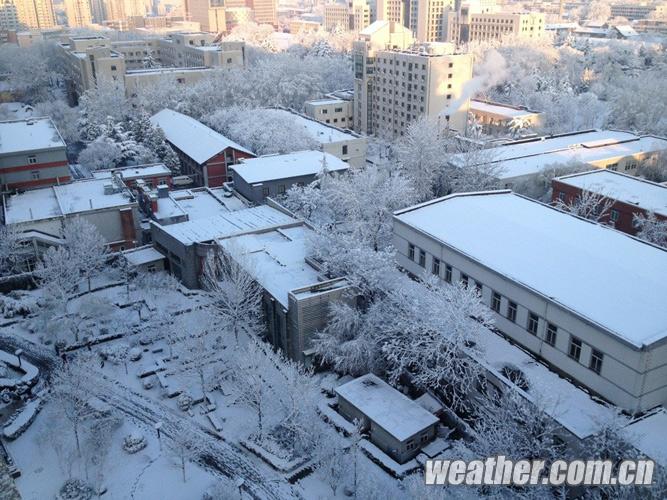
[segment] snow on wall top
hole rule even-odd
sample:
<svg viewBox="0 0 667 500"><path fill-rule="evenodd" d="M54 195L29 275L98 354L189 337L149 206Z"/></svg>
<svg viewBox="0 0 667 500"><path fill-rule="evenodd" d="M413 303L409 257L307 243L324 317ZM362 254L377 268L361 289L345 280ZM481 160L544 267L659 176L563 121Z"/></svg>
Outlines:
<svg viewBox="0 0 667 500"><path fill-rule="evenodd" d="M667 309L663 301L667 294L667 252L607 227L584 220L508 191L452 195L396 212L395 219L431 236L481 264L543 295L637 347L648 345L667 336Z"/></svg>
<svg viewBox="0 0 667 500"><path fill-rule="evenodd" d="M626 439L641 452L644 453L663 467L667 467L667 434L665 430L667 427L667 412L664 408L660 408L659 410L652 414L637 420L626 427L623 434Z"/></svg>
<svg viewBox="0 0 667 500"><path fill-rule="evenodd" d="M563 164L575 161L590 163L667 149L667 139L651 136L640 137L628 132L604 130L606 131L592 131L526 140L513 142L483 151L479 159L480 163L495 163L500 165L502 171L498 175L500 180L534 174L551 164ZM456 154L449 159L452 164L469 165L469 161L465 154Z"/></svg>
<svg viewBox="0 0 667 500"><path fill-rule="evenodd" d="M593 171L569 175L556 178L561 183L621 201L667 217L667 186L617 172L604 169L593 170Z"/></svg>
<svg viewBox="0 0 667 500"><path fill-rule="evenodd" d="M470 104L470 112L479 112L490 113L501 116L505 118L510 119L521 117L528 117L540 114L539 112L526 109L522 109L517 107L503 104L471 99Z"/></svg>
<svg viewBox="0 0 667 500"><path fill-rule="evenodd" d="M30 118L22 120L13 120L0 122L0 154L10 154L14 153L57 148L65 148L66 146L57 129L50 118L46 117L40 118Z"/></svg>
<svg viewBox="0 0 667 500"><path fill-rule="evenodd" d="M152 124L160 127L163 131L167 140L201 165L214 156L230 147L249 154L253 154L252 152L227 138L196 120L188 116L169 109L163 109L150 118Z"/></svg>
<svg viewBox="0 0 667 500"><path fill-rule="evenodd" d="M239 210L206 218L202 218L165 226L156 225L163 231L185 245L214 240L249 231L296 223L297 220L280 211L266 205Z"/></svg>
<svg viewBox="0 0 667 500"><path fill-rule="evenodd" d="M7 224L22 223L81 213L96 210L128 206L136 203L130 196L129 192L125 188L110 194L105 194L105 185L110 184L110 179L89 179L51 187L32 190L10 196L7 200L5 215Z"/></svg>
<svg viewBox="0 0 667 500"><path fill-rule="evenodd" d="M319 273L305 261L307 254L307 244L306 239L311 230L305 226L300 226L244 235L223 239L218 242L223 248L231 253L241 255L240 263L257 281L264 288L286 309L289 305L288 296L290 291L299 288L308 286L319 282Z"/></svg>
<svg viewBox="0 0 667 500"><path fill-rule="evenodd" d="M240 163L231 167L235 172L249 184L318 174L322 171L325 158L327 171L342 171L350 168L347 163L330 154L317 151L301 151L279 155L270 155L244 160Z"/></svg>
<svg viewBox="0 0 667 500"><path fill-rule="evenodd" d="M407 397L373 374L368 374L335 388L337 394L362 412L371 420L399 441L404 441L432 425L437 423L438 419L415 402Z"/></svg>

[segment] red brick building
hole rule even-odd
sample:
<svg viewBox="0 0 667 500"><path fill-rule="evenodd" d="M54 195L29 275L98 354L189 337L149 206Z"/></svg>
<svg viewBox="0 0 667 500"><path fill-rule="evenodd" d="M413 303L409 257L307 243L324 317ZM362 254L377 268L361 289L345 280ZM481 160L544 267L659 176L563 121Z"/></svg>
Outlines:
<svg viewBox="0 0 667 500"><path fill-rule="evenodd" d="M195 186L219 187L231 178L228 166L235 164L242 158L255 158L253 153L196 120L190 117L169 109L165 109L152 116L151 122L162 129L168 142L177 154L181 163L181 173L191 177Z"/></svg>
<svg viewBox="0 0 667 500"><path fill-rule="evenodd" d="M50 186L70 182L70 172L66 152L66 145L50 118L43 117L0 122L0 191L7 191Z"/></svg>
<svg viewBox="0 0 667 500"><path fill-rule="evenodd" d="M608 212L601 218L601 222L613 225L616 229L635 236L637 231L633 224L633 216L641 214L646 216L649 212L653 212L658 220L667 220L667 186L606 169L599 169L592 171L568 175L552 179L553 194L551 200L555 203L560 201L567 204L571 204L584 192L593 193L613 202Z"/></svg>

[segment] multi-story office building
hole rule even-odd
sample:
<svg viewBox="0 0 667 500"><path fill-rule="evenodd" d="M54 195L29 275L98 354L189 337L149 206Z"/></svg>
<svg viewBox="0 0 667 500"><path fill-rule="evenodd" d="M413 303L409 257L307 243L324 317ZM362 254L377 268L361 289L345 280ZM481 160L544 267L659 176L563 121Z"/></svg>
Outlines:
<svg viewBox="0 0 667 500"><path fill-rule="evenodd" d="M65 9L67 17L67 23L70 28L80 28L89 26L92 22L92 18L91 5L89 0L65 0Z"/></svg>
<svg viewBox="0 0 667 500"><path fill-rule="evenodd" d="M248 0L248 5L253 11L254 19L257 24L269 24L275 26L277 25L277 0Z"/></svg>
<svg viewBox="0 0 667 500"><path fill-rule="evenodd" d="M454 10L455 6L455 0L409 0L409 26L416 38L420 42L438 42L445 41L446 37L448 14Z"/></svg>
<svg viewBox="0 0 667 500"><path fill-rule="evenodd" d="M254 14L252 9L248 7L243 6L241 7L225 7L226 25L227 31L229 32L236 26L246 24L254 21Z"/></svg>
<svg viewBox="0 0 667 500"><path fill-rule="evenodd" d="M465 5L457 12L449 12L447 18L447 41L458 43L479 42L498 40L507 37L517 37L527 39L535 39L540 38L544 35L545 27L545 18L543 13L515 13L493 12L479 12L469 6Z"/></svg>
<svg viewBox="0 0 667 500"><path fill-rule="evenodd" d="M508 191L456 194L396 212L394 218L394 245L399 266L416 276L434 275L447 282L475 288L493 313L495 328L558 371L566 374L593 393L631 412L639 412L667 403L667 309L664 305L667 289L667 250L648 244L608 227L596 224ZM423 311L434 315L438 311Z"/></svg>
<svg viewBox="0 0 667 500"><path fill-rule="evenodd" d="M30 29L48 29L56 27L56 23L52 0L14 0L17 11L18 20L21 25Z"/></svg>
<svg viewBox="0 0 667 500"><path fill-rule="evenodd" d="M324 5L324 25L325 29L330 30L337 28L347 31L359 32L371 24L371 12L370 7L365 0L352 0L347 5L338 3Z"/></svg>
<svg viewBox="0 0 667 500"><path fill-rule="evenodd" d="M66 146L57 129L50 118L31 118L23 120L0 121L0 191L38 187L58 184L70 181L70 173L66 153Z"/></svg>
<svg viewBox="0 0 667 500"><path fill-rule="evenodd" d="M377 0L374 2L376 7L375 16L370 16L377 21L386 21L398 23L402 25L406 25L406 3L402 0Z"/></svg>
<svg viewBox="0 0 667 500"><path fill-rule="evenodd" d="M68 90L73 102L84 92L102 82L114 82L125 87L129 96L141 86L156 84L159 79L170 79L178 83L187 83L202 77L213 68L228 68L243 67L245 58L245 46L243 42L222 42L212 46L213 36L206 32L171 33L168 37L114 42L102 36L80 36L70 37L67 42L60 44L62 63L68 70Z"/></svg>
<svg viewBox="0 0 667 500"><path fill-rule="evenodd" d="M328 124L345 129L345 128L352 129L354 112L353 92L347 91L340 91L328 95L323 98L309 101L304 104L304 113L309 117L320 122Z"/></svg>
<svg viewBox="0 0 667 500"><path fill-rule="evenodd" d="M611 17L622 17L631 21L635 20L648 18L656 8L656 4L652 2L640 2L636 3L614 3L610 5L611 13Z"/></svg>
<svg viewBox="0 0 667 500"><path fill-rule="evenodd" d="M435 43L412 46L412 37L408 29L401 26L397 32L392 33L391 23L376 22L361 33L362 39L354 44L355 78L355 130L390 138L403 136L410 122L422 116L436 120L442 129L466 130L469 99L464 92L464 86L472 77L472 58L470 54L457 54L451 44Z"/></svg>
<svg viewBox="0 0 667 500"><path fill-rule="evenodd" d="M9 31L18 31L20 27L17 8L14 0L2 0L0 3L0 30L4 32Z"/></svg>

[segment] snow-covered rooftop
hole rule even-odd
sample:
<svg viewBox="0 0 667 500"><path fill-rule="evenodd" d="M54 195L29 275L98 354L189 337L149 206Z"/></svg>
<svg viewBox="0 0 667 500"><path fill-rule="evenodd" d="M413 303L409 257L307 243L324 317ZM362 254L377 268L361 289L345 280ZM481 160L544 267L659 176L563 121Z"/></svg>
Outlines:
<svg viewBox="0 0 667 500"><path fill-rule="evenodd" d="M165 258L161 253L151 246L147 246L125 251L123 254L126 259L131 265L138 266L161 260Z"/></svg>
<svg viewBox="0 0 667 500"><path fill-rule="evenodd" d="M471 99L470 104L470 111L474 113L475 112L486 113L496 115L508 119L521 118L534 116L540 114L540 112L534 111L519 107L505 104Z"/></svg>
<svg viewBox="0 0 667 500"><path fill-rule="evenodd" d="M545 412L566 429L579 438L583 439L600 431L604 425L617 418L617 411L610 407L595 401L585 391L564 379L518 347L511 344L503 338L489 330L483 329L476 339L478 345L481 349L482 359L476 359L497 377L516 390L525 398L543 408ZM520 370L528 386L528 390L521 389L504 376L502 372L505 366Z"/></svg>
<svg viewBox="0 0 667 500"><path fill-rule="evenodd" d="M119 168L100 170L93 172L93 177L97 179L110 178L112 177L112 173L117 172L123 180L134 180L146 177L165 176L171 176L171 171L167 166L161 163L156 164L133 166Z"/></svg>
<svg viewBox="0 0 667 500"><path fill-rule="evenodd" d="M667 186L617 172L604 169L593 170L593 171L569 175L556 178L559 182L575 187L642 208L648 211L667 216Z"/></svg>
<svg viewBox="0 0 667 500"><path fill-rule="evenodd" d="M364 36L368 36L372 35L378 31L389 25L389 21L383 20L378 20L368 26L359 32L359 35Z"/></svg>
<svg viewBox="0 0 667 500"><path fill-rule="evenodd" d="M204 163L211 158L230 147L246 153L251 154L253 153L232 141L193 118L169 109L164 109L150 118L152 124L162 129L168 141L200 164Z"/></svg>
<svg viewBox="0 0 667 500"><path fill-rule="evenodd" d="M638 136L628 132L608 130L595 130L555 136L549 136L517 141L483 151L478 161L485 163L489 162L499 164L501 169L498 178L505 179L538 173L548 165L569 163L575 161L593 164L597 162L658 151L667 150L667 139L653 136ZM450 161L454 164L469 165L469 160L464 153L451 156Z"/></svg>
<svg viewBox="0 0 667 500"><path fill-rule="evenodd" d="M350 167L347 163L330 154L317 151L301 151L297 152L279 155L267 155L252 159L247 159L238 164L231 167L236 173L248 183L252 184L281 179L285 179L310 175L315 175L321 172L325 163L327 171L344 171Z"/></svg>
<svg viewBox="0 0 667 500"><path fill-rule="evenodd" d="M57 148L66 148L65 143L51 119L47 117L40 118L31 118L20 120L13 120L0 122L0 154L10 154L14 153Z"/></svg>
<svg viewBox="0 0 667 500"><path fill-rule="evenodd" d="M415 402L373 374L367 374L336 388L336 393L362 412L372 421L399 441L404 441L412 436L437 423L438 419Z"/></svg>
<svg viewBox="0 0 667 500"><path fill-rule="evenodd" d="M7 224L21 223L81 213L96 210L127 206L135 203L127 189L118 187L111 194L105 194L105 185L111 184L109 179L89 179L51 187L32 190L10 196L7 200L5 215Z"/></svg>
<svg viewBox="0 0 667 500"><path fill-rule="evenodd" d="M304 104L319 105L331 105L347 103L348 102L344 100L339 98L320 98L322 99L317 99L304 102L306 103Z"/></svg>
<svg viewBox="0 0 667 500"><path fill-rule="evenodd" d="M261 205L232 212L222 215L192 220L166 226L157 225L166 233L185 245L214 240L249 231L296 223L297 220L280 211L266 205Z"/></svg>
<svg viewBox="0 0 667 500"><path fill-rule="evenodd" d="M584 220L508 191L452 195L396 212L396 219L440 241L469 258L546 297L637 347L648 345L667 336L667 309L663 301L667 294L667 251L642 242L616 230Z"/></svg>
<svg viewBox="0 0 667 500"><path fill-rule="evenodd" d="M312 230L303 225L292 227L280 228L264 232L248 234L219 240L219 244L226 250L239 258L241 264L257 281L264 288L285 308L289 307L288 296L290 291L318 283L320 280L318 272L305 261L308 246L306 239Z"/></svg>
<svg viewBox="0 0 667 500"><path fill-rule="evenodd" d="M282 109L275 109L276 113L284 116L285 120L292 120L298 129L302 129L308 135L321 144L333 143L357 139L359 136L352 132L342 130L327 124L322 123L290 110Z"/></svg>
<svg viewBox="0 0 667 500"><path fill-rule="evenodd" d="M241 199L236 196L224 197L225 192L222 188L213 190L206 188L195 188L193 189L188 189L173 191L168 195L188 216L190 220L202 219L217 215L222 215L231 212L247 208L247 206Z"/></svg>
<svg viewBox="0 0 667 500"><path fill-rule="evenodd" d="M640 452L644 453L663 467L667 467L667 431L667 411L663 408L660 409L651 414L637 420L633 422L624 429L624 437L637 448Z"/></svg>

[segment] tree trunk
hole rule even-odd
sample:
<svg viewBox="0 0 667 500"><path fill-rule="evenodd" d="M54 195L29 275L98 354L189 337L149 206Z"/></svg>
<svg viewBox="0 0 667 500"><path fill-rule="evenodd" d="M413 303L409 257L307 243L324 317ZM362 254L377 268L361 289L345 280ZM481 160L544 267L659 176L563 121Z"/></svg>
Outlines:
<svg viewBox="0 0 667 500"><path fill-rule="evenodd" d="M181 454L181 461L182 473L182 477L184 484L186 481L185 460L185 455L183 454L185 453Z"/></svg>
<svg viewBox="0 0 667 500"><path fill-rule="evenodd" d="M74 423L74 433L78 456L80 457L82 456L81 451L79 435L78 425Z"/></svg>

